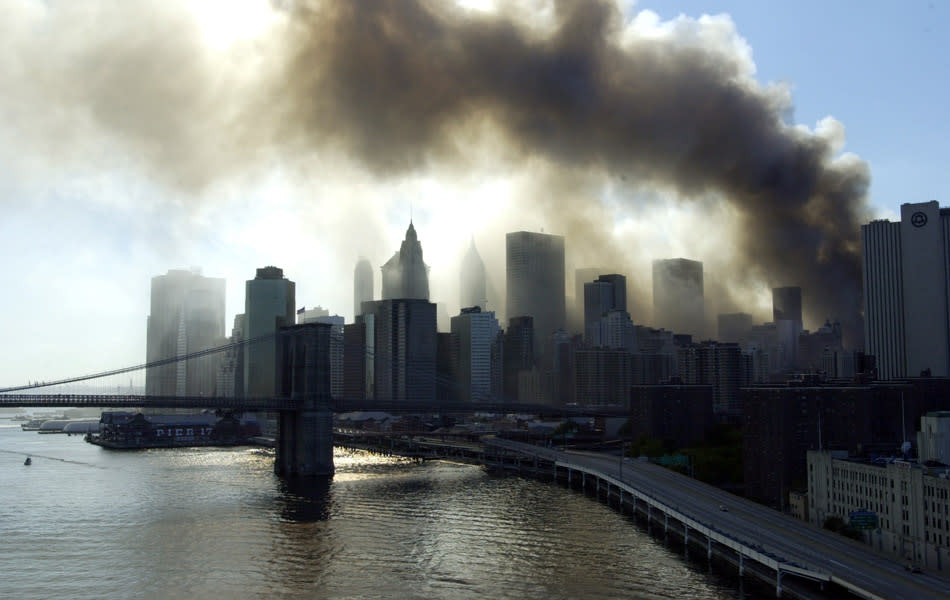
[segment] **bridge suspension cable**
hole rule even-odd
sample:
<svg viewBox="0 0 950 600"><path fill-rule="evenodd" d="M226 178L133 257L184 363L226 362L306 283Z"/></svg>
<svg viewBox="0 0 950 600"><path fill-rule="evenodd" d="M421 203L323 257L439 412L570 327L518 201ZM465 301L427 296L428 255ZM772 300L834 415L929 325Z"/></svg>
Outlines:
<svg viewBox="0 0 950 600"><path fill-rule="evenodd" d="M0 394L20 391L37 389L97 379L165 365L227 351L232 349L273 339L287 333L279 331L278 332L244 340L240 340L216 347L136 365L100 372L52 381L36 382L24 385L0 388Z"/></svg>

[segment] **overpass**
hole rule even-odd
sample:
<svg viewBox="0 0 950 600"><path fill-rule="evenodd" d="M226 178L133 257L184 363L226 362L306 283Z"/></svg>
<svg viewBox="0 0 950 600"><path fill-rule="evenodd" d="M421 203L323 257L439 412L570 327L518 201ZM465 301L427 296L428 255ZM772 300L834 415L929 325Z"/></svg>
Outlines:
<svg viewBox="0 0 950 600"><path fill-rule="evenodd" d="M871 600L914 600L950 598L950 581L939 576L908 573L902 564L870 547L656 465L594 453L556 450L497 438L486 438L486 462L501 468L536 475L545 474L593 490L599 495L617 499L621 507L630 506L647 517L649 523L662 525L665 532L674 532L682 538L687 548L697 544L705 549L709 558L717 555L737 564L740 576L748 570L773 585L779 598L790 583L808 581L822 588L836 586L859 598Z"/></svg>

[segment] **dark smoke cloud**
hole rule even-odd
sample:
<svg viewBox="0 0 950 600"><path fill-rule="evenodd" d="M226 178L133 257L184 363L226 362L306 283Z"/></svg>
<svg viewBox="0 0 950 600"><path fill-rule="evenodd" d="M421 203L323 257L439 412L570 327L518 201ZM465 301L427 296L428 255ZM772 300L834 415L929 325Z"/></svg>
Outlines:
<svg viewBox="0 0 950 600"><path fill-rule="evenodd" d="M840 316L852 336L859 335L860 287L859 225L867 219L866 195L870 178L867 165L859 160L835 160L833 138L788 126L783 119L790 107L783 92L751 83L732 47L667 38L622 36L622 16L616 6L605 2L565 2L556 4L556 27L543 35L501 15L473 15L422 1L334 3L299 10L294 38L295 52L286 80L292 124L300 124L299 134L321 144L330 138L381 174L393 174L425 168L429 162L450 157L465 159L465 137L484 120L498 127L509 150L555 162L567 170L630 176L635 181L674 187L683 198L715 193L735 209L744 262L732 266L740 279L759 279L775 285L802 285L814 316ZM552 190L555 224L584 213L556 191ZM602 238L603 223L587 223L591 241ZM570 228L572 244L585 244L575 222Z"/></svg>
<svg viewBox="0 0 950 600"><path fill-rule="evenodd" d="M512 166L543 162L548 188L518 204L527 213L543 211L549 229L569 235L569 247L598 247L612 265L629 249L604 245L611 212L600 205L595 189L603 183L671 189L686 203L716 198L730 208L741 251L724 282L802 286L813 317L841 316L853 341L859 335L860 279L859 225L867 219L868 166L858 159L837 157L836 131L811 132L785 124L790 107L786 89L757 85L733 35L715 35L714 25L685 20L666 29L662 35L644 35L625 26L620 9L606 1L555 2L549 25L530 24L519 4L494 13L471 12L444 2L402 0L387 2L307 2L276 4L288 19L269 39L228 54L212 55L203 48L197 26L156 1L65 7L59 17L29 21L29 38L5 30L0 75L19 81L0 103L6 116L24 116L38 102L48 108L19 126L18 144L38 146L47 156L91 153L83 141L90 130L104 131L131 159L145 162L161 182L192 190L278 157L295 159L294 169L329 150L353 158L382 181L439 167L463 169L493 152ZM694 231L699 238L715 232Z"/></svg>

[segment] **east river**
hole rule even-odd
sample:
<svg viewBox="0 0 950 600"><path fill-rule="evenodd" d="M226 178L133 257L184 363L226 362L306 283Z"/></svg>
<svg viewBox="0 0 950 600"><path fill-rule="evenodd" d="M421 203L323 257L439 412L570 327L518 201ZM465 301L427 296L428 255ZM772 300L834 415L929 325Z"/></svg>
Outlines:
<svg viewBox="0 0 950 600"><path fill-rule="evenodd" d="M580 493L549 483L488 473L481 467L437 461L418 463L336 451L337 474L331 480L293 487L272 474L273 451L252 447L110 451L86 443L79 436L45 435L22 431L19 423L0 417L0 599L250 598L545 598L709 599L775 597L708 568L703 561L688 562L680 550L648 535L630 518Z"/></svg>

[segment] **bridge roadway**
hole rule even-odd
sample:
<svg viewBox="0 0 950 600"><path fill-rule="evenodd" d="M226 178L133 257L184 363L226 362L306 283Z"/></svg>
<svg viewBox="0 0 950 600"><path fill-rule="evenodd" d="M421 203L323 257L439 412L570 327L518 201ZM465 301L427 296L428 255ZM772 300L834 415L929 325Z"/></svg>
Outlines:
<svg viewBox="0 0 950 600"><path fill-rule="evenodd" d="M779 568L787 575L799 575L813 580L834 582L859 597L876 600L950 599L950 580L931 574L910 574L900 559L877 552L869 546L828 531L659 466L628 459L621 462L618 457L588 452L554 450L501 439L484 439L485 444L554 463L559 467L581 471L597 477L647 499L652 506L723 544L743 554L745 560L753 560L773 569Z"/></svg>
<svg viewBox="0 0 950 600"><path fill-rule="evenodd" d="M2 393L0 397L0 407L104 407L133 409L142 407L223 409L238 411L295 411L300 409L300 400L284 397L258 398L240 398L193 396L162 396L115 394L91 394L87 395L65 394L24 394ZM332 410L337 413L363 411L380 411L392 413L525 413L556 416L610 416L625 417L629 413L621 407L555 407L533 404L486 402L460 402L448 403L422 400L388 401L369 399L357 401L333 400Z"/></svg>

